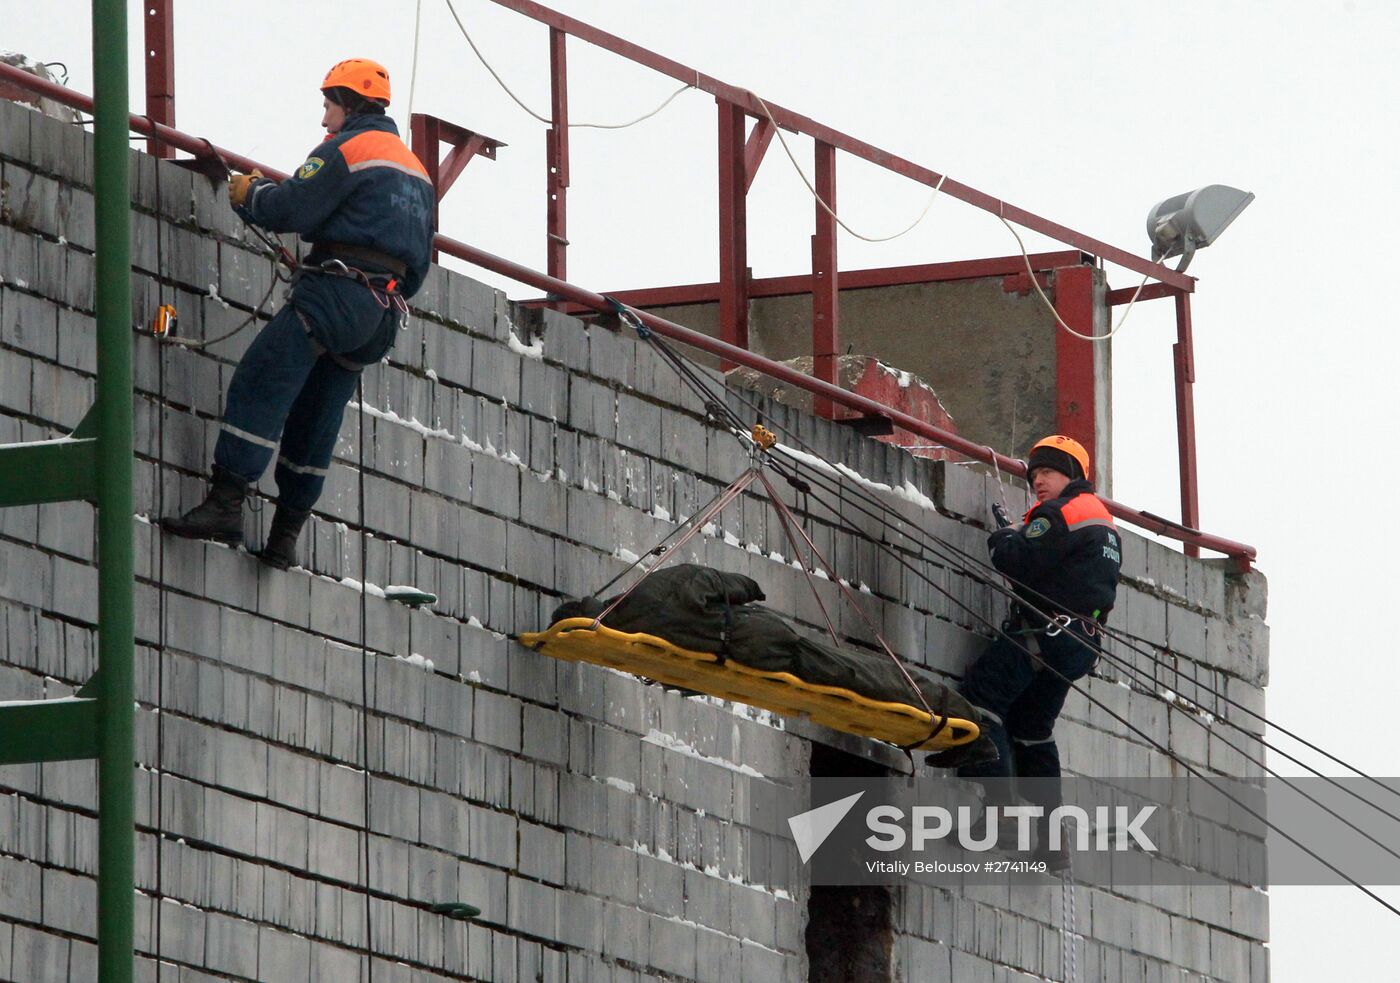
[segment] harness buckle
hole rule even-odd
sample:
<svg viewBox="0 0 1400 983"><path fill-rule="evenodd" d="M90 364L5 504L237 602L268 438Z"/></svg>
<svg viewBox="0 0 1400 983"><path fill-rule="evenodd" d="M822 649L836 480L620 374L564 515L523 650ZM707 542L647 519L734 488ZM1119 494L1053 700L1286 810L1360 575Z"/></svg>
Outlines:
<svg viewBox="0 0 1400 983"><path fill-rule="evenodd" d="M1054 617L1043 632L1046 637L1053 637L1058 635L1069 628L1074 619L1071 615L1065 614Z"/></svg>

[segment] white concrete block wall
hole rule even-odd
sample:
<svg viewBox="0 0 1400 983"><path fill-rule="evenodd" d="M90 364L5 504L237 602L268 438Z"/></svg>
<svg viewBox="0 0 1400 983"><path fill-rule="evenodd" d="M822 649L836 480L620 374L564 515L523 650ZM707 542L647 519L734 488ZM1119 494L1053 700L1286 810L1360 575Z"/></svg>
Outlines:
<svg viewBox="0 0 1400 983"><path fill-rule="evenodd" d="M652 546L746 466L735 439L703 422L703 409L645 343L555 314L515 313L498 291L436 268L388 363L365 373L363 414L351 406L325 495L299 545L305 569L271 572L245 552L160 537L148 519L198 502L232 368L255 329L196 354L136 336L138 792L141 970L153 978L155 951L187 980L357 979L373 951L375 980L804 980L806 893L776 845L745 822L751 789L765 777L805 774L813 738L893 763L898 756L846 735L661 691L616 674L527 653L504 635L541 627L560 598L595 588ZM92 401L95 341L92 317L90 143L81 132L0 101L0 442L53 436L74 427ZM899 519L813 508L812 533L906 656L956 680L1002 610L987 591L906 551L907 562L934 573L946 597L838 526L886 535L920 528L980 558L995 479L964 467L935 465L766 401L765 415L876 482L915 488L938 508L892 499ZM1227 578L1222 570L1130 535L1117 624L1176 661L1150 685L1127 689L1108 665L1088 691L1199 767L1240 774L1250 769L1188 703L1169 708L1148 691L1167 689L1220 718L1242 716L1202 691L1207 685L1261 711L1268 662L1262 578ZM0 770L0 978L79 979L94 960L94 809L90 764ZM69 505L0 511L0 700L70 694L95 668L95 535L91 508ZM206 179L133 153L134 324L147 323L158 301L177 303L184 335L209 336L233 328L266 293L269 269ZM1081 978L1176 979L1175 967L1223 980L1262 980L1267 897L1245 889L1211 897L1178 888L1080 892ZM1061 978L1059 892L909 889L897 892L896 960L904 979ZM817 626L821 617L800 571L770 509L749 496L686 550L688 557L756 577L774 604ZM1061 727L1067 768L1088 773L1167 775L1167 757L1076 694ZM432 610L413 611L353 587L412 583L440 596ZM426 911L450 899L481 905L483 917L467 926ZM261 544L270 510L247 515L248 540ZM835 584L818 582L827 609L841 610ZM542 341L543 359L521 355L518 342ZM844 611L839 626L857 637L865 630ZM371 889L366 935L365 842Z"/></svg>

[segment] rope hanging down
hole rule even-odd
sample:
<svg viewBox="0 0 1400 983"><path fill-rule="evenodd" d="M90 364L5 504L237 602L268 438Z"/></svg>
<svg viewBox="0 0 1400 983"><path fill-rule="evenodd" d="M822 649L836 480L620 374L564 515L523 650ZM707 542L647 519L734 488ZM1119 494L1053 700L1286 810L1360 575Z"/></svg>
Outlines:
<svg viewBox="0 0 1400 983"><path fill-rule="evenodd" d="M911 231L920 224L927 215L947 178L946 174L941 176L932 191L923 209L915 220L903 229L890 235L878 237L867 236L851 228L820 195L794 156L783 134L783 129L777 123L765 101L755 93L747 91L759 104L773 128L788 158L817 203L842 229L853 236L866 242L877 243L890 241L901 237Z"/></svg>
<svg viewBox="0 0 1400 983"><path fill-rule="evenodd" d="M445 0L447 7L463 36L480 62L503 90L521 109L538 121L551 126L555 123L551 118L542 115L532 109L516 95L482 53L471 36L457 12L451 0ZM568 128L622 129L630 127L653 117L662 111L675 99L684 92L698 86L698 72L696 83L686 83L672 93L656 108L628 122L611 124L597 123L568 123Z"/></svg>

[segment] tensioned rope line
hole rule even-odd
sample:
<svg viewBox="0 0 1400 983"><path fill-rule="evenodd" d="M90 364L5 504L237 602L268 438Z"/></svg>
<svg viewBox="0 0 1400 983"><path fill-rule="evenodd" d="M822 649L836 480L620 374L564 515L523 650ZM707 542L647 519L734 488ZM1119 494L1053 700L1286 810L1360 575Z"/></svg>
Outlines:
<svg viewBox="0 0 1400 983"><path fill-rule="evenodd" d="M956 596L948 589L925 577L926 582L972 619L986 626L994 634L1019 650L1038 668L1050 673L1081 693L1083 697L1153 749L1174 761L1192 776L1204 780L1209 776L1153 737L1093 694L1077 680L1068 677L1051 665L1028 645ZM1306 845L1238 797L1215 785L1209 785L1214 791L1267 828L1281 836L1313 859L1399 917L1400 909ZM1023 606L1036 615L1049 619L1049 614L1023 602Z"/></svg>
<svg viewBox="0 0 1400 983"><path fill-rule="evenodd" d="M553 120L534 111L510 88L497 71L483 55L459 16L451 0L445 0L447 6L460 31L478 59L508 96L523 110L538 121L548 125L554 125ZM697 83L686 83L672 93L656 108L628 122L611 124L597 123L568 123L568 128L622 129L630 127L653 117L661 112L676 98L684 92L697 87L698 77L697 72Z"/></svg>
<svg viewBox="0 0 1400 983"><path fill-rule="evenodd" d="M1386 852L1400 859L1400 854L1334 810L1328 806L1318 798L1306 792L1294 787L1294 791L1308 801L1317 806L1359 834L1364 838L1376 845ZM975 618L982 621L990 626L991 623L977 613L972 611L968 606L957 601L947 591L919 572L910 564L900 558L896 555L896 559L900 559L904 566L905 566L917 575L922 577L932 587L952 600ZM1217 734L1218 738L1229 747L1241 754L1244 758L1252 763L1259 765L1266 773L1274 777L1282 778L1283 776L1267 766L1261 759L1257 758L1250 754L1238 745L1230 741L1222 735ZM1315 853L1309 850L1296 840L1289 836L1280 829L1272 825L1268 827L1273 829L1281 835L1283 835L1313 857L1343 878L1348 877L1337 868L1326 861ZM1189 767L1184 760L1181 759L1167 747L1153 742L1149 739L1149 744L1162 752L1185 767ZM1044 668L1054 670L1037 657L1031 654L1027 647L1012 639L1014 644L1032 658L1032 661ZM874 540L870 537L864 535L860 530L853 527L845 527L843 524L836 527L864 538L874 543L878 546L882 546L886 545ZM1343 790L1348 792L1361 801L1377 809L1390 818L1395 819L1397 818L1369 800L1363 798L1343 787ZM1107 706L1096 698L1089 695L1086 689L1082 686L1076 686L1089 700L1107 711ZM975 579L981 580L964 567L959 571L965 576ZM1209 729L1204 721L1193 717L1198 725L1208 730ZM1167 702L1160 694L1150 693L1155 698ZM1025 604L1023 599L1021 603L1032 611L1036 611L1033 606ZM1229 721L1223 721L1226 723L1235 726L1241 730L1243 729ZM1348 880L1355 886L1362 887L1357 882ZM1298 760L1284 753L1290 760L1296 761ZM1140 731L1136 732L1145 737L1147 736ZM1045 616L1045 612L1034 612ZM1314 772L1325 779L1328 777ZM1004 632L997 632L1009 638ZM1055 671L1055 675L1059 675L1064 678L1061 674ZM1262 742L1267 746L1272 747L1265 742ZM1126 718L1118 718L1122 721ZM1370 891L1364 892L1370 894ZM992 586L996 586L993 582ZM1108 654L1105 649L1105 654ZM1302 764L1302 762L1296 762Z"/></svg>
<svg viewBox="0 0 1400 983"><path fill-rule="evenodd" d="M1286 777L1268 765L1263 757L1257 757L1240 745L1213 729L1209 723L1196 714L1186 713L1186 717L1203 729L1208 735L1212 734L1227 747L1239 754L1248 762L1257 766L1268 776L1286 781ZM1374 809L1393 821L1400 822L1400 817L1393 814L1295 757L1273 746L1261 738L1255 737L1263 746L1310 771L1316 776ZM1294 791L1399 861L1400 852L1384 843L1313 795L1295 787ZM1135 676L1146 676L1142 671L1112 655L1105 646L1100 653ZM1174 705L1158 692L1138 690L1168 706ZM1223 718L1217 718L1222 723L1243 731L1239 726Z"/></svg>
<svg viewBox="0 0 1400 983"><path fill-rule="evenodd" d="M901 659L886 642L882 634L832 566L820 552L811 538L795 519L759 465L757 474L767 493L768 499L778 514L785 534L799 555L802 547L798 537L805 541L813 557L820 560L831 582L837 584L858 616L866 625L930 717L930 732L923 740L901 748L912 763L912 748L936 737L947 725L946 709L935 711ZM627 306L613 298L608 298L621 318L631 324L642 340L653 342L663 357L699 397L710 415L727 417L731 425L731 433L742 441L742 422L735 413L721 402L706 399L709 390L671 347L645 327ZM841 645L838 634L807 566L801 565L804 575L822 613L834 644ZM767 453L765 448L754 446L755 464ZM681 542L686 542L694 533L694 528Z"/></svg>
<svg viewBox="0 0 1400 983"><path fill-rule="evenodd" d="M1389 793L1400 796L1400 790L1387 785L1372 776L1212 686L1192 680L1196 689L1210 694L1222 702L1245 713L1312 750L1345 767ZM894 531L919 547L918 557L928 561L928 532L916 526L917 538L910 535L903 527L908 520L886 503L857 484L848 489L856 496L876 507L884 516L895 520ZM1003 586L1003 576L984 560L965 551L954 543L938 540L944 548L989 573L989 579L964 571L966 575L1012 599L1014 593ZM1128 649L1147 658L1160 668L1179 677L1180 670L1158 656L1152 649L1134 645L1133 640L1151 646L1150 640L1105 625L1105 634L1120 642ZM774 423L775 428L781 431L811 456L820 460L831 468L833 477L830 481L818 469L809 467L814 480L839 493L847 490L834 476L840 472L790 429ZM853 527L847 530L884 550L892 552L892 547ZM732 390L725 390L727 394L757 413L762 412L755 404ZM1266 747L1288 757L1282 750L1262 739ZM1224 718L1226 724L1242 731L1243 727L1234 721ZM1024 584L1014 583L1018 587L1038 594ZM691 371L689 376L702 386L704 385ZM866 510L860 510L872 518L879 518Z"/></svg>
<svg viewBox="0 0 1400 983"><path fill-rule="evenodd" d="M1082 686L1077 686L1077 681L1072 681L1045 662L1038 654L1032 652L1028 646L1006 632L989 620L979 612L974 611L969 605L957 598L953 597L952 593L933 581L920 571L915 570L913 565L906 562L895 553L896 558L912 571L922 578L933 590L937 591L954 604L964 611L974 619L993 630L993 634L998 634L1014 646L1025 653L1030 659L1041 668L1045 669L1064 681L1073 688L1077 688L1089 703L1093 703L1112 717L1129 730L1132 731L1145 741L1148 745L1167 756L1171 759L1176 761L1181 766L1196 777L1206 777L1196 767L1192 766L1169 748L1169 746L1162 745L1152 739L1151 735L1132 724L1127 719L1112 709L1096 697L1092 695ZM1331 863L1301 842L1293 836L1269 822L1267 818L1258 814L1248 807L1245 803L1217 788L1218 793L1231 800L1234 804L1243 809L1255 818L1264 823L1268 829L1272 829L1285 839L1292 843L1319 863L1323 865L1353 886L1364 893L1394 914L1400 914L1400 910L1393 906L1374 892L1370 891L1356 881L1335 865ZM1036 611L1035 605L1030 605L1029 602L1022 601L1022 605L1029 609L1029 611L1048 619L1049 617L1046 612ZM821 459L828 466L833 466L818 455L813 454L816 458ZM852 531L869 539L869 538L853 527ZM886 546L885 543L873 542L880 546ZM875 503L883 507L883 503L879 503L877 499ZM785 427L777 426L781 430L785 430ZM857 490L857 494L862 494L862 490ZM733 395L735 394L727 391L727 395ZM1316 804L1321 804L1316 800L1312 800ZM816 468L808 468L814 472ZM747 402L740 397L741 402Z"/></svg>
<svg viewBox="0 0 1400 983"><path fill-rule="evenodd" d="M923 209L915 220L903 229L890 235L875 237L865 235L851 228L821 196L796 159L783 134L783 129L777 123L765 101L750 89L746 91L759 103L778 138L788 158L817 203L842 229L856 238L873 243L887 242L899 238L916 228L927 215L947 178L946 174L940 176Z"/></svg>

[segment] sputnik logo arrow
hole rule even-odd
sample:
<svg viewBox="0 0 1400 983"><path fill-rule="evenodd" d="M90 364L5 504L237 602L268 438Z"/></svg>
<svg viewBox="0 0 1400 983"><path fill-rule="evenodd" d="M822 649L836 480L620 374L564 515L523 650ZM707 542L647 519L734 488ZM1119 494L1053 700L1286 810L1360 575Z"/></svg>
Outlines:
<svg viewBox="0 0 1400 983"><path fill-rule="evenodd" d="M789 818L788 823L797 845L801 861L804 865L820 847L863 795L863 791Z"/></svg>

